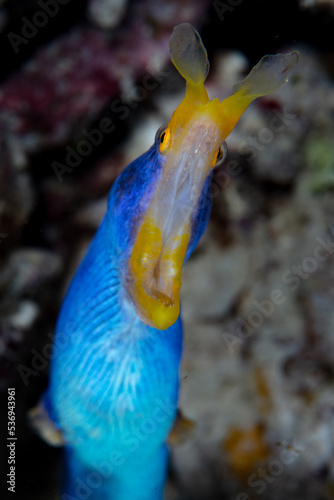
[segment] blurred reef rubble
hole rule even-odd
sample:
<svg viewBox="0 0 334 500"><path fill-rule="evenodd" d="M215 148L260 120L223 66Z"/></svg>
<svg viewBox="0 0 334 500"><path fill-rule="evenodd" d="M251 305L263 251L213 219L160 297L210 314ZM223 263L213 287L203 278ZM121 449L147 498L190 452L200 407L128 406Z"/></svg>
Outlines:
<svg viewBox="0 0 334 500"><path fill-rule="evenodd" d="M255 498L309 500L334 498L334 145L334 85L331 74L334 51L327 59L305 42L293 47L301 52L301 60L290 83L252 105L228 140L228 157L215 173L212 188L213 211L209 227L183 272L182 301L185 335L180 408L194 424L186 439L173 440L167 500L225 499L248 500ZM56 498L59 454L39 442L26 423L25 412L34 405L47 383L48 348L63 295L103 216L110 185L125 166L151 146L157 128L168 120L185 91L169 63L168 41L173 25L186 21L205 27L208 39L214 11L207 0L172 2L108 0L90 0L69 28L44 42L2 81L0 88L0 314L0 387L4 394L8 385L17 386L18 427L22 444L19 460L24 461L19 487L27 500ZM211 71L207 84L210 96L227 97L232 87L249 69L250 62L241 51L211 47ZM31 19L40 6L35 0L23 4L17 0L0 1L0 30L9 30L13 16ZM47 480L41 483L35 480L34 449L47 458L41 466ZM319 2L296 2L302 10L312 11ZM86 155L84 141L93 146ZM69 7L59 4L59 15Z"/></svg>

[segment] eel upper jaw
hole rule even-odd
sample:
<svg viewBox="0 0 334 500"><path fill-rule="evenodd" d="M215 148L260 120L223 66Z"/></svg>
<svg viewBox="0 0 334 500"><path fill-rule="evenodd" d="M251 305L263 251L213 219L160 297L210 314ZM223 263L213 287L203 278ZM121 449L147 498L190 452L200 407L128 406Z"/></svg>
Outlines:
<svg viewBox="0 0 334 500"><path fill-rule="evenodd" d="M163 330L174 324L180 313L179 294L181 283L181 272L192 230L192 221L196 213L204 184L212 168L213 156L220 143L219 133L214 123L204 117L185 130L179 132L179 136L174 137L173 146L166 156L164 167L148 209L144 215L136 237L128 265L129 283L128 290L137 313L143 322L153 327Z"/></svg>

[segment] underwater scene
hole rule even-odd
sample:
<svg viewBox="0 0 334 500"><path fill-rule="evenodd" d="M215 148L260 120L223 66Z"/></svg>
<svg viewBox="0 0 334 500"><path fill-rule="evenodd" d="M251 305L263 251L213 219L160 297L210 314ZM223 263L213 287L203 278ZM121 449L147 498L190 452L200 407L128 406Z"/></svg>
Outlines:
<svg viewBox="0 0 334 500"><path fill-rule="evenodd" d="M0 499L27 500L334 500L334 0L0 0L1 75L0 80Z"/></svg>

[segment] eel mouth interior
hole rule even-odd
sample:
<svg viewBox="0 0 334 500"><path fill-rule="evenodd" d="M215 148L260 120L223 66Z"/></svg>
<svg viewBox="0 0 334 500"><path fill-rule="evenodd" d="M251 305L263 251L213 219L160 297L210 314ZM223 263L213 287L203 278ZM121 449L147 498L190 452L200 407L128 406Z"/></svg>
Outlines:
<svg viewBox="0 0 334 500"><path fill-rule="evenodd" d="M166 156L161 177L158 182L149 207L144 216L133 247L129 262L130 284L129 291L138 315L144 323L159 329L166 329L176 321L180 311L179 296L182 268L191 234L191 224L197 209L204 183L212 168L213 157L219 145L217 128L206 119L201 121L182 133Z"/></svg>

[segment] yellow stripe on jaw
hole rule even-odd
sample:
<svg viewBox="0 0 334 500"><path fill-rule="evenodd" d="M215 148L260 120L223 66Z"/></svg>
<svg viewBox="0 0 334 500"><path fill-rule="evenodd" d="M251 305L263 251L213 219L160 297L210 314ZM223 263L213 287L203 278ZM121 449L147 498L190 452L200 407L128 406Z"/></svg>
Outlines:
<svg viewBox="0 0 334 500"><path fill-rule="evenodd" d="M161 230L147 216L143 222L137 236L129 262L129 267L132 283L131 296L137 312L142 321L150 326L164 330L176 322L180 312L179 294L181 283L181 271L189 240L189 231L171 239L168 243L164 245Z"/></svg>

